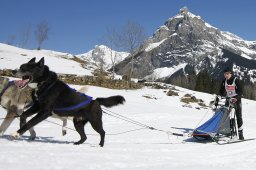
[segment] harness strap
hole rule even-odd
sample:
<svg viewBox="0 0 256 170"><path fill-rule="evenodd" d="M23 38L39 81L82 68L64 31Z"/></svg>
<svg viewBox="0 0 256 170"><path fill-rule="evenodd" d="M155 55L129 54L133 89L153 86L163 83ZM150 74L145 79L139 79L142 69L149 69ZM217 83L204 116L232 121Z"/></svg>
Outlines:
<svg viewBox="0 0 256 170"><path fill-rule="evenodd" d="M78 109L84 106L89 104L92 101L93 97L85 95L86 94L80 93L81 96L85 96L87 99L87 100L75 105L67 107L59 108L54 108L53 111L63 112L64 111L70 111ZM42 97L43 97L48 94L46 93L56 84L57 80L51 84L46 88L42 94L40 94L39 98ZM71 90L74 92L76 92L76 90L72 88L71 88L68 86L70 89Z"/></svg>
<svg viewBox="0 0 256 170"><path fill-rule="evenodd" d="M60 111L58 112L65 111L70 111L81 108L82 107L86 105L87 105L92 101L93 97L89 96L86 95L81 93L81 95L82 95L86 96L88 100L87 100L76 105L71 106L62 108L54 108L54 111Z"/></svg>

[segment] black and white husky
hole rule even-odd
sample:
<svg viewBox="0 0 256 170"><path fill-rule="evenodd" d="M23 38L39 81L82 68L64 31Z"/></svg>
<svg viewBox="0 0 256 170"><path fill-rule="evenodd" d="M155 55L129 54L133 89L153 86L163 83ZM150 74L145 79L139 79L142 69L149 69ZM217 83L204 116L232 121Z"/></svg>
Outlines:
<svg viewBox="0 0 256 170"><path fill-rule="evenodd" d="M41 58L39 62L35 62L35 57L27 63L21 65L18 71L22 78L22 88L28 85L33 88L33 105L26 111L20 116L21 122L21 128L11 136L17 138L28 130L32 127L36 125L50 116L54 113L61 117L73 117L73 121L76 131L80 134L81 139L73 144L82 144L87 138L84 129L85 124L89 122L95 131L99 133L101 138L99 145L102 146L104 145L105 133L102 123L102 110L100 105L104 105L106 107L111 107L119 104L123 104L126 100L121 96L113 96L106 98L97 98L93 100L88 96L82 94L75 91L63 82L57 78L57 74L49 70L48 66L44 65L44 58ZM34 114L37 113L31 120L26 123L26 118Z"/></svg>

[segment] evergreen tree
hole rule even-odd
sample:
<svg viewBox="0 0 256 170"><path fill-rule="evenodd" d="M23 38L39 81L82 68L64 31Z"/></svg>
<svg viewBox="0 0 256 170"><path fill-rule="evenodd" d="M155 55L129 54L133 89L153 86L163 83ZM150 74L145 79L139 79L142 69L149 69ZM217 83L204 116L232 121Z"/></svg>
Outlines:
<svg viewBox="0 0 256 170"><path fill-rule="evenodd" d="M196 81L195 90L198 91L210 93L212 92L212 80L210 76L206 70L202 70L204 71L199 72L196 78Z"/></svg>

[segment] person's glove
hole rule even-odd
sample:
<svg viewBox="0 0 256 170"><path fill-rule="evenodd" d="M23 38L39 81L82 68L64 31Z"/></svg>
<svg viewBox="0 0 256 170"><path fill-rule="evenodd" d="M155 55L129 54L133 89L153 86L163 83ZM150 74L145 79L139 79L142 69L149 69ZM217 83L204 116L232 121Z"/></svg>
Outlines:
<svg viewBox="0 0 256 170"><path fill-rule="evenodd" d="M236 103L237 101L237 99L235 98L231 98L230 101L232 104Z"/></svg>
<svg viewBox="0 0 256 170"><path fill-rule="evenodd" d="M218 105L219 99L217 95L214 102L215 107L219 106Z"/></svg>

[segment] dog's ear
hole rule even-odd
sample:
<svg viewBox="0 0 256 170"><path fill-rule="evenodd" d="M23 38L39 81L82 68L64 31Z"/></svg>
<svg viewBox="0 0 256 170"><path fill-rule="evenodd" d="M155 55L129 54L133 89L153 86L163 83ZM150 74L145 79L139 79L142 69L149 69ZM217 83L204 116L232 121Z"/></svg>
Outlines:
<svg viewBox="0 0 256 170"><path fill-rule="evenodd" d="M37 64L41 67L45 66L44 65L44 58L43 56Z"/></svg>
<svg viewBox="0 0 256 170"><path fill-rule="evenodd" d="M35 63L36 58L35 57L31 59L28 63Z"/></svg>

